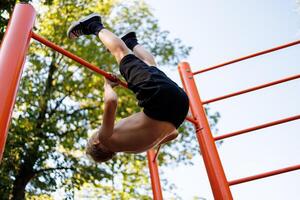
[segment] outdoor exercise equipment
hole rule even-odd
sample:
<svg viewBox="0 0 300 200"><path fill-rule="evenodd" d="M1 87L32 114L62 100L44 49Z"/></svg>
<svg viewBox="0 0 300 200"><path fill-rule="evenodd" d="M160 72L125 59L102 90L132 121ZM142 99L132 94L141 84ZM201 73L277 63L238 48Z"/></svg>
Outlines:
<svg viewBox="0 0 300 200"><path fill-rule="evenodd" d="M275 81L236 92L219 97L203 101L201 100L195 83L194 76L195 75L206 72L248 59L259 56L292 46L299 44L300 40L293 42L243 57L210 67L194 72L193 73L188 62L184 62L180 63L178 68L183 85L190 100L190 106L194 120L196 121L195 125L197 137L208 176L215 200L229 200L233 199L229 186L238 184L258 179L291 171L300 169L300 164L293 166L280 169L231 181L228 181L225 175L222 164L219 157L215 143L215 141L261 129L280 124L295 120L300 119L300 115L290 117L252 127L226 134L222 134L214 138L211 132L205 112L204 105L210 103L218 101L243 94L268 87L285 82L300 78L300 74L285 78Z"/></svg>
<svg viewBox="0 0 300 200"><path fill-rule="evenodd" d="M299 44L300 40L293 42L270 49L253 54L224 63L194 72L193 73L187 61L180 63L178 68L183 85L190 100L190 105L192 116L185 119L192 123L195 127L197 137L204 161L207 172L214 197L217 200L229 200L233 199L230 189L230 186L262 178L287 172L300 169L300 164L268 172L235 180L228 181L226 177L216 148L215 141L242 134L295 120L300 119L300 115L290 117L248 128L227 134L223 134L214 138L212 135L205 112L204 105L239 95L268 87L285 82L300 78L300 74L278 80L219 97L202 101L200 97L195 83L194 76L195 75L219 68L251 58L289 47ZM29 4L20 3L16 5L3 40L1 45L0 54L0 161L1 161L5 145L7 134L19 83L26 55L30 40L32 38L99 74L113 81L119 81L122 86L126 88L127 84L125 82L118 80L112 75L64 49L40 36L32 31L34 24L36 14L34 8ZM157 160L159 149L156 150L152 149L147 152L147 156L149 165L154 200L159 200L163 199L158 169Z"/></svg>

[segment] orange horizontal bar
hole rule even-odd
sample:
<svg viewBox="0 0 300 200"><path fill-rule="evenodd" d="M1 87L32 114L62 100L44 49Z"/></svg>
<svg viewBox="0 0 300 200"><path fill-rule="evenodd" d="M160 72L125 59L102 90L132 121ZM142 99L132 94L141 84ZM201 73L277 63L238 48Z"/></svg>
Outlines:
<svg viewBox="0 0 300 200"><path fill-rule="evenodd" d="M193 73L193 75L194 75L205 72L219 68L231 64L245 60L251 58L259 56L265 54L282 49L299 44L300 42L300 40L299 40L279 46L277 46L277 47L262 51L246 56L236 59L230 61L217 65L200 70Z"/></svg>
<svg viewBox="0 0 300 200"><path fill-rule="evenodd" d="M247 177L231 181L228 182L230 186L246 182L252 181L254 180L263 178L284 173L300 169L300 164L298 165L292 166L276 170L268 172L267 172L260 174Z"/></svg>
<svg viewBox="0 0 300 200"><path fill-rule="evenodd" d="M216 141L227 138L235 136L246 133L257 130L265 128L276 125L300 119L300 115L298 115L290 117L275 121L259 125L254 127L248 128L234 132L218 136L213 139Z"/></svg>
<svg viewBox="0 0 300 200"><path fill-rule="evenodd" d="M112 81L118 81L122 86L127 88L127 83L124 82L118 79L116 80L111 74L88 62L83 59L64 49L57 45L38 35L34 33L32 33L32 38L51 48L56 51L66 56L82 65L99 74L103 76Z"/></svg>
<svg viewBox="0 0 300 200"><path fill-rule="evenodd" d="M300 74L292 76L286 78L275 81L261 85L250 88L240 91L229 94L219 97L204 101L203 100L203 104L206 104L214 102L225 99L236 96L246 93L250 92L264 88L279 84L285 82L300 78Z"/></svg>

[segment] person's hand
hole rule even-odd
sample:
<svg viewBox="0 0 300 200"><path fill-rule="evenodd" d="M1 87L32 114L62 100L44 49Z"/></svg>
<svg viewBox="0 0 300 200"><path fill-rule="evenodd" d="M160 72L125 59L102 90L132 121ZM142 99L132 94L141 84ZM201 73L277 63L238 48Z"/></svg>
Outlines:
<svg viewBox="0 0 300 200"><path fill-rule="evenodd" d="M111 75L118 81L114 81L116 82L110 80L106 78L105 77L104 90L104 102L117 102L117 96L116 92L113 89L113 87L117 86L119 83L119 82L116 76L115 75Z"/></svg>
<svg viewBox="0 0 300 200"><path fill-rule="evenodd" d="M110 85L112 88L115 87L119 85L119 80L116 75L112 74L110 75L117 81L112 81L106 78L105 79L105 85Z"/></svg>

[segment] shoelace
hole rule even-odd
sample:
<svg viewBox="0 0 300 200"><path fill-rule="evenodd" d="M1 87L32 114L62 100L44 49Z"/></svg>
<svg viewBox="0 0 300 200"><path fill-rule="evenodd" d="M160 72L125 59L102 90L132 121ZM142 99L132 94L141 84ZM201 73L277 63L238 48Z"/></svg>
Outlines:
<svg viewBox="0 0 300 200"><path fill-rule="evenodd" d="M84 34L82 28L82 24L80 23L78 27L78 29L73 30L72 32L76 37L80 37L79 36Z"/></svg>
<svg viewBox="0 0 300 200"><path fill-rule="evenodd" d="M77 37L83 34L83 31L80 29L72 31L73 34Z"/></svg>

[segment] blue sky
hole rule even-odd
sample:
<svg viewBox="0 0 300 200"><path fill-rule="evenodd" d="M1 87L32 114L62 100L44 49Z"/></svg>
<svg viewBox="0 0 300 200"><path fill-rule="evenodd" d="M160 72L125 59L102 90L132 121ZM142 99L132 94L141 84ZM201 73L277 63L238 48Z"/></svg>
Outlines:
<svg viewBox="0 0 300 200"><path fill-rule="evenodd" d="M190 63L193 71L269 48L300 39L300 15L296 0L266 0L262 1L248 0L241 1L237 0L197 0L174 1L146 0L153 9L155 16L159 19L159 23L162 28L171 32L171 37L182 39L185 44L193 47L191 54L187 59ZM300 121L298 120L225 140L223 145L218 149L228 180L240 178L300 163L300 134ZM246 61L200 75L196 76L196 80L201 97L204 100L283 78L300 73L300 45ZM259 124L299 114L300 110L300 80L296 80L252 93L211 104L211 109L220 112L221 117L218 127L220 134L242 129ZM299 186L300 170L231 187L234 198L239 200L268 199L276 200L289 199L298 199L300 195ZM191 199L195 196L200 196L209 199L213 199L203 163L202 158L199 156L194 159L195 166L181 166L175 169L164 169L165 173L162 177L168 179L178 186L177 192L185 199ZM163 68L172 79L181 84L177 70L168 70Z"/></svg>

